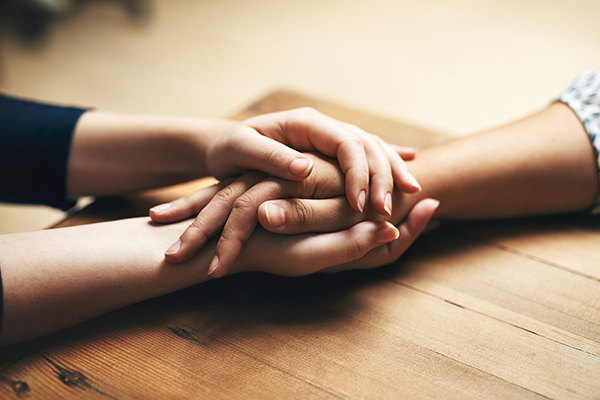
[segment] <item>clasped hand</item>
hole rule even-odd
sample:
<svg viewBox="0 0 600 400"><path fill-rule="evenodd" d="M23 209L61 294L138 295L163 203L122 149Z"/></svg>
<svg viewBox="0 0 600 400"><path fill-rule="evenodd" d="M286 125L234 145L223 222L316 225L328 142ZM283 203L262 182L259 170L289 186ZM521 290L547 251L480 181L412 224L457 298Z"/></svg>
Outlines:
<svg viewBox="0 0 600 400"><path fill-rule="evenodd" d="M198 215L181 237L164 255L170 262L182 262L192 257L212 238L221 233L208 273L217 278L228 273L259 222L266 230L280 234L303 234L280 240L279 252L289 247L306 249L306 254L296 254L298 269L288 265L284 272L280 263L268 263L256 267L275 266L269 272L288 275L304 274L335 266L339 268L365 268L389 263L397 258L422 231L438 204L431 200L420 202L411 212L400 204L400 190L394 197L394 185L404 192L413 193L421 189L401 158L414 158L414 150L392 146L352 125L340 122L308 108L278 113L268 114L247 120L215 138L209 146L206 156L208 172L220 178L252 170L236 178L229 178L220 183L168 204L155 207L150 214L154 222L167 223ZM362 258L367 252L386 243L367 257ZM255 232L260 236L270 235L265 232ZM308 248L300 245L308 242L312 243ZM399 210L393 214L397 202ZM310 151L320 154L300 153ZM394 226L404 220L399 227Z"/></svg>

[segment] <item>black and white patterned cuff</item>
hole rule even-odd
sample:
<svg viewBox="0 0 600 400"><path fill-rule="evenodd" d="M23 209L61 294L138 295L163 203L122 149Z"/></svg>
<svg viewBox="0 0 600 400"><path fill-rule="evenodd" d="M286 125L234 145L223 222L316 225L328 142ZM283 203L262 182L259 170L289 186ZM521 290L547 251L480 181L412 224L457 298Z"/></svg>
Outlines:
<svg viewBox="0 0 600 400"><path fill-rule="evenodd" d="M558 100L567 104L575 112L582 122L588 134L593 146L600 180L600 69L582 74L575 80L559 95ZM594 214L600 214L600 193L590 210Z"/></svg>

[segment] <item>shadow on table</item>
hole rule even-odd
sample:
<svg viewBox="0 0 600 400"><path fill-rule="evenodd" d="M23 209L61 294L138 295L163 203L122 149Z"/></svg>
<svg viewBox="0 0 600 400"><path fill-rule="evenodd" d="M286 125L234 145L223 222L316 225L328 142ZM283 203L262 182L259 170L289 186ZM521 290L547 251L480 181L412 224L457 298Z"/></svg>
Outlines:
<svg viewBox="0 0 600 400"><path fill-rule="evenodd" d="M597 220L570 215L547 218L533 218L517 220L452 223L423 237L397 262L391 265L367 271L351 271L332 275L320 274L297 278L280 277L262 273L245 273L208 282L174 293L133 305L99 317L45 337L0 349L0 365L5 367L13 361L31 352L42 353L55 347L74 346L99 340L114 340L125 337L132 332L151 335L167 333L172 339L182 339L206 346L219 346L232 338L261 335L268 330L331 328L337 323L342 323L362 307L358 293L390 281L398 282L403 278L422 274L424 268L436 268L427 260L436 257L452 257L487 245L489 232L502 232L506 235L530 235L577 226L597 229ZM488 232L486 237L479 232ZM457 236L466 239L457 241Z"/></svg>

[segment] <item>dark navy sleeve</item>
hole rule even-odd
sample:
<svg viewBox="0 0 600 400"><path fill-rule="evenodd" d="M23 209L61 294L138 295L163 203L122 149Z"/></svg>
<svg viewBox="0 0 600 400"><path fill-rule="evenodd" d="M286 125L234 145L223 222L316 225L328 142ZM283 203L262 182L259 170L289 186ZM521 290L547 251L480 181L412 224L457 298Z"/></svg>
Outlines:
<svg viewBox="0 0 600 400"><path fill-rule="evenodd" d="M64 209L71 207L74 203L68 200L66 194L66 175L68 158L74 129L78 120L85 109L44 104L12 98L0 94L0 202L43 204Z"/></svg>

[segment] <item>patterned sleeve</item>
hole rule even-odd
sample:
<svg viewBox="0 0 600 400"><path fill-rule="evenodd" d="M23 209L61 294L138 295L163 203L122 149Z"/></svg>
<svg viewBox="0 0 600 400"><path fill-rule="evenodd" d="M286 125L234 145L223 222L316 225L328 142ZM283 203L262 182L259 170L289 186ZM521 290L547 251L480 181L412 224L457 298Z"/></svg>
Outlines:
<svg viewBox="0 0 600 400"><path fill-rule="evenodd" d="M600 180L600 69L582 74L576 79L559 95L558 100L565 103L575 112L582 122L589 136L591 142L593 146ZM590 210L594 214L600 214L600 193Z"/></svg>

